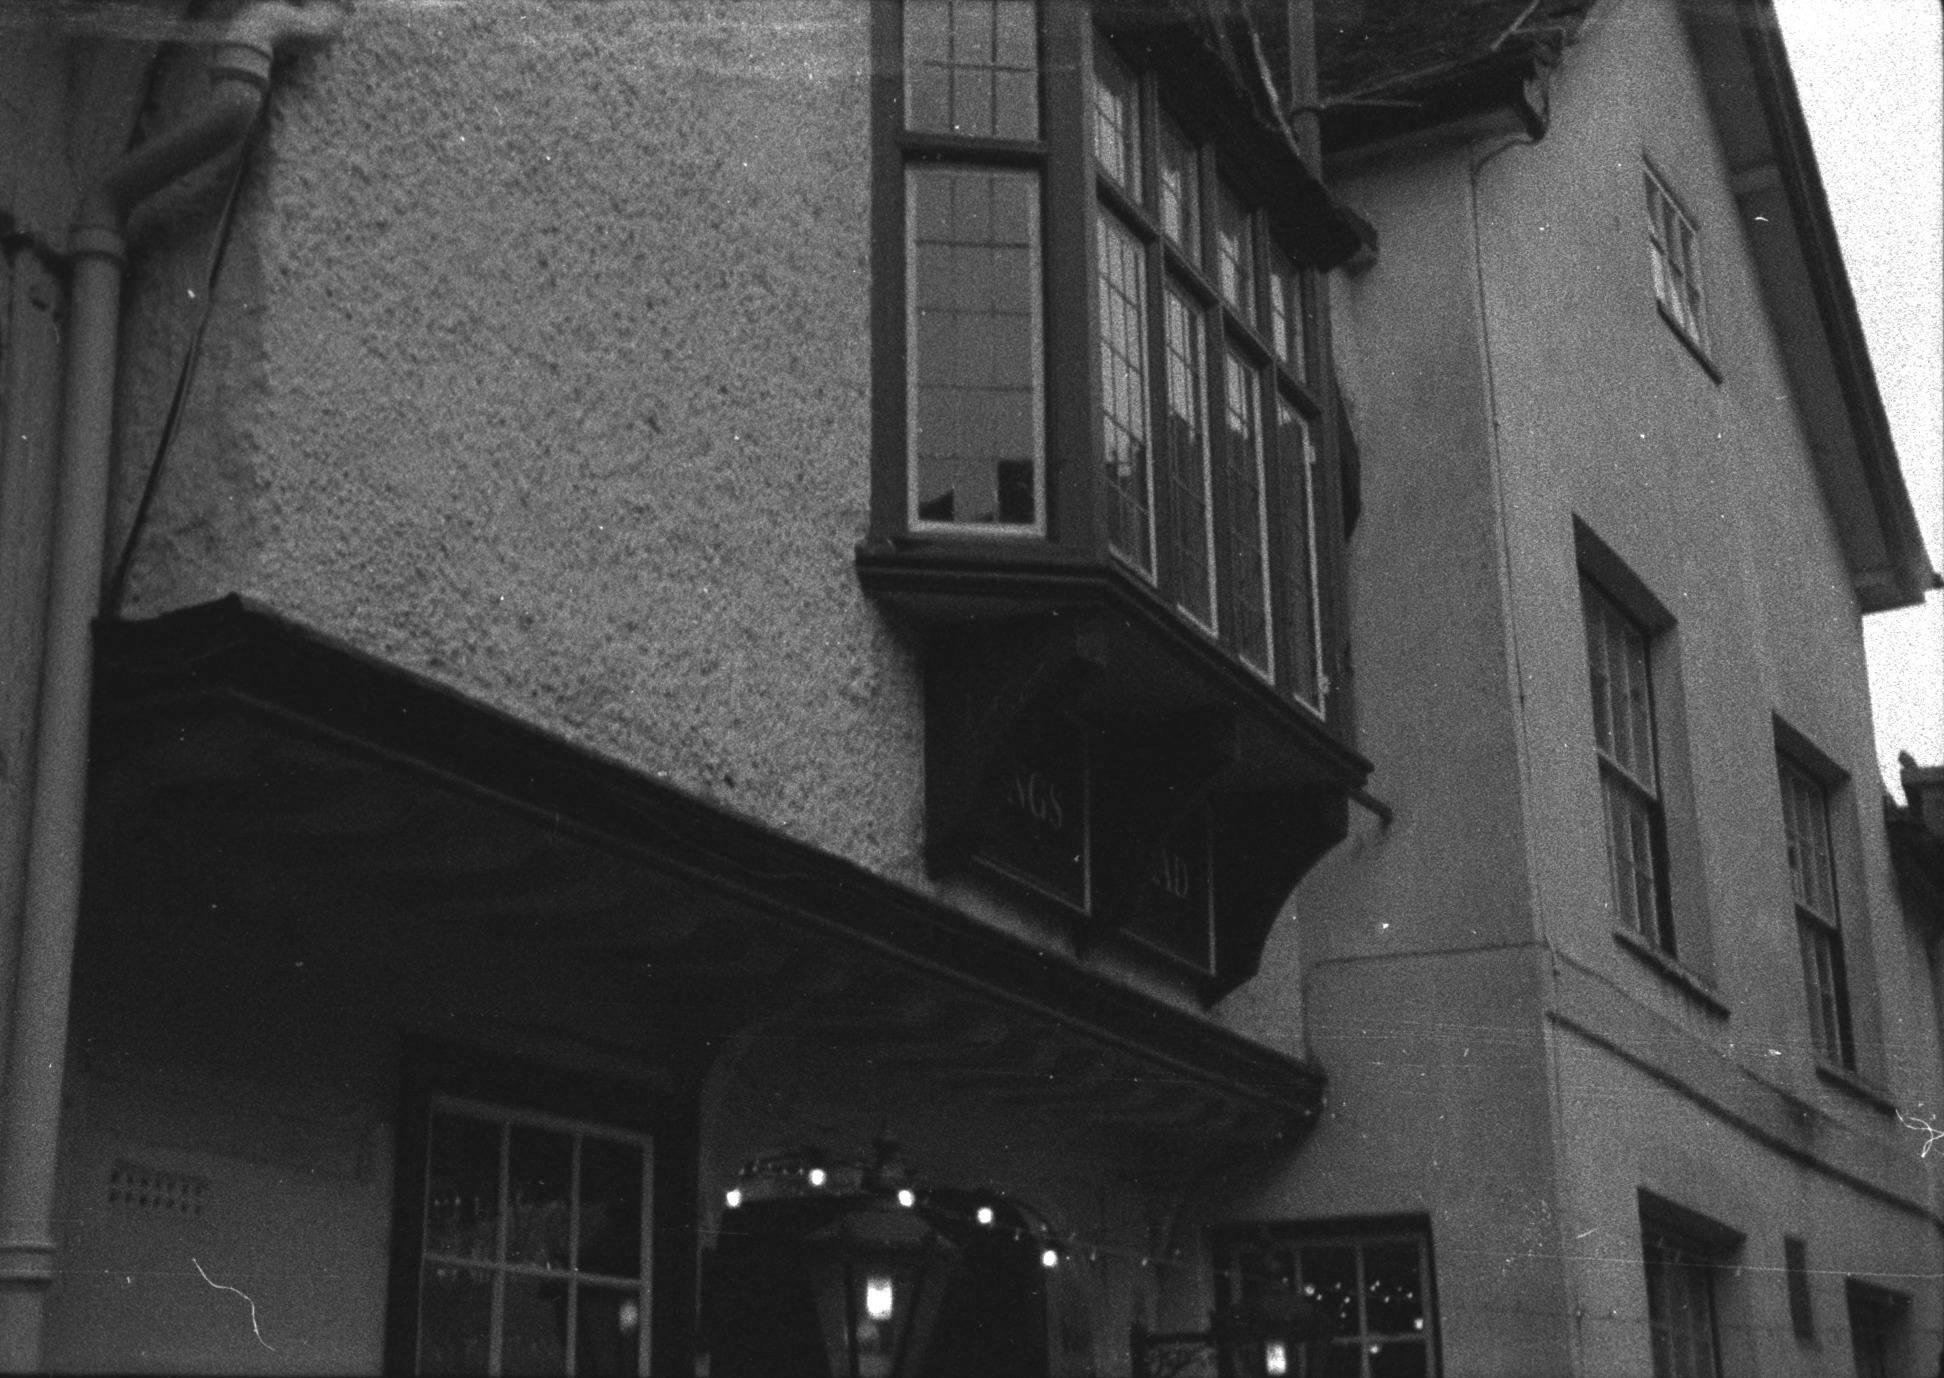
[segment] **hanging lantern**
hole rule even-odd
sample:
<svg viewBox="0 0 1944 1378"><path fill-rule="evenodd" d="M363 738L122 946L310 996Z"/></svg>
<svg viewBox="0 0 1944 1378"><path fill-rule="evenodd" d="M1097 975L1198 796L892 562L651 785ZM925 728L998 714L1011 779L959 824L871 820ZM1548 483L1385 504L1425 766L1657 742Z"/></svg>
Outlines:
<svg viewBox="0 0 1944 1378"><path fill-rule="evenodd" d="M859 1194L853 1207L804 1239L814 1299L833 1378L903 1378L920 1370L958 1250L912 1209L876 1194Z"/></svg>

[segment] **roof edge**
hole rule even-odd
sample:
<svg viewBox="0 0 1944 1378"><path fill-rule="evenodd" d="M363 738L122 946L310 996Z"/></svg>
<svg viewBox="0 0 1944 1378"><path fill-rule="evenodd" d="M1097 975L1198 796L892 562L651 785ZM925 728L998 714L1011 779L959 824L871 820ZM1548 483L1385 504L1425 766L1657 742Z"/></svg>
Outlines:
<svg viewBox="0 0 1944 1378"><path fill-rule="evenodd" d="M1794 221L1794 227L1852 435L1858 475L1870 497L1890 564L1884 576L1869 568L1854 568L1857 595L1866 613L1922 604L1928 591L1944 585L1932 566L1901 469L1856 301L1772 0L1734 0L1734 21L1738 24L1772 145L1777 173ZM1705 7L1683 7L1684 20L1690 27L1707 22ZM1696 54L1706 54L1707 44L1695 44Z"/></svg>

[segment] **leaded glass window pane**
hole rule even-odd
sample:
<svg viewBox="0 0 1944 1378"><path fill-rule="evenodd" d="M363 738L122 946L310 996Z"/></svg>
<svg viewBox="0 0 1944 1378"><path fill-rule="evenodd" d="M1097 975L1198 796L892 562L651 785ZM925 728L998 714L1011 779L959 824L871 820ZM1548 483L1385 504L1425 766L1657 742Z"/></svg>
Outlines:
<svg viewBox="0 0 1944 1378"><path fill-rule="evenodd" d="M1042 529L1039 178L1034 172L928 165L909 167L911 370L913 414L912 522Z"/></svg>
<svg viewBox="0 0 1944 1378"><path fill-rule="evenodd" d="M1291 500L1287 536L1288 597L1285 604L1293 662L1290 668L1291 688L1300 699L1321 711L1323 697L1314 512L1315 449L1307 423L1287 399L1278 398L1278 432L1281 472Z"/></svg>
<svg viewBox="0 0 1944 1378"><path fill-rule="evenodd" d="M1151 518L1152 504L1148 450L1146 263L1143 245L1114 215L1104 210L1099 214L1099 288L1101 389L1104 418L1104 459L1109 500L1107 512L1109 548L1144 572L1152 572Z"/></svg>
<svg viewBox="0 0 1944 1378"><path fill-rule="evenodd" d="M1133 74L1103 39L1094 44L1094 78L1092 86L1095 155L1101 170L1138 203L1142 196L1142 166L1141 127L1137 85Z"/></svg>
<svg viewBox="0 0 1944 1378"><path fill-rule="evenodd" d="M912 131L1029 140L1039 136L1036 6L1030 0L907 0L903 12L907 101L906 124Z"/></svg>
<svg viewBox="0 0 1944 1378"><path fill-rule="evenodd" d="M1218 190L1218 273L1220 289L1229 306L1253 327L1256 323L1254 222L1241 198L1225 185Z"/></svg>
<svg viewBox="0 0 1944 1378"><path fill-rule="evenodd" d="M1161 122L1158 149L1160 222L1163 233L1189 261L1199 264L1201 248L1201 185L1196 150L1173 122L1164 118Z"/></svg>
<svg viewBox="0 0 1944 1378"><path fill-rule="evenodd" d="M1207 378L1203 320L1198 304L1182 287L1170 282L1164 299L1167 356L1167 464L1170 495L1169 545L1176 601L1184 611L1211 631L1216 627L1214 596L1215 540L1212 501L1208 427L1206 420Z"/></svg>
<svg viewBox="0 0 1944 1378"><path fill-rule="evenodd" d="M1227 610L1238 656L1266 677L1273 677L1274 668L1269 629L1270 598L1265 544L1267 520L1262 433L1258 379L1245 356L1230 349L1225 370L1225 477L1228 493L1225 536L1231 580Z"/></svg>

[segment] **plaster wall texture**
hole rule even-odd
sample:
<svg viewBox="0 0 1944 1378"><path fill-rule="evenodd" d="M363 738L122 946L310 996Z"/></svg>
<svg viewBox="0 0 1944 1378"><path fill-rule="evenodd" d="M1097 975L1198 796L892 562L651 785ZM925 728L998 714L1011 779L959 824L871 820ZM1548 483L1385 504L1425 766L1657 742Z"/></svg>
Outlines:
<svg viewBox="0 0 1944 1378"><path fill-rule="evenodd" d="M850 561L868 501L868 11L842 0L669 0L653 5L592 6L560 2L522 7L364 5L332 48L287 69L249 174L193 401L140 544L125 613L148 616L236 590L357 647L867 865L916 873L921 709L912 654L860 596ZM149 466L216 216L220 186L186 187L147 219L126 338L118 538Z"/></svg>
<svg viewBox="0 0 1944 1378"><path fill-rule="evenodd" d="M1907 982L1876 977L1901 959L1896 903L1882 834L1859 613L1753 277L1728 179L1674 5L1657 0L1622 0L1601 9L1555 81L1552 130L1541 144L1497 149L1480 177L1483 262L1507 486L1511 597L1532 759L1530 816L1547 820L1548 845L1534 849L1534 876L1552 938L1582 962L1833 1114L1881 1116L1815 1078L1775 774L1775 719L1789 723L1847 774L1830 798L1851 984L1867 1074L1905 1076L1910 1058L1885 1060L1879 1038L1912 1039L1929 1011L1911 1006ZM1732 1032L1613 942L1572 520L1576 515L1616 552L1677 619L1654 644L1675 915L1687 961L1711 978L1733 1013ZM1711 354L1723 376L1718 384L1659 317L1652 300L1641 175L1643 151L1682 199L1703 237Z"/></svg>
<svg viewBox="0 0 1944 1378"><path fill-rule="evenodd" d="M1375 268L1332 284L1336 358L1364 455L1364 509L1349 550L1350 614L1357 671L1359 747L1375 765L1370 789L1396 810L1393 826L1380 831L1359 812L1350 842L1325 857L1297 891L1296 908L1304 917L1305 961L1522 942L1535 935L1527 887L1519 767L1487 398L1464 166L1454 159L1425 156L1342 181L1339 190L1378 229L1385 251Z"/></svg>
<svg viewBox="0 0 1944 1378"><path fill-rule="evenodd" d="M1307 993L1311 1046L1331 1077L1324 1115L1299 1151L1240 1188L1216 1218L1325 1220L1352 1217L1421 1217L1430 1221L1444 1373L1456 1378L1496 1378L1568 1372L1569 1312L1561 1269L1549 1063L1535 1012L1543 998L1543 964L1530 946L1345 960L1313 969Z"/></svg>
<svg viewBox="0 0 1944 1378"><path fill-rule="evenodd" d="M1714 1275L1723 1371L1785 1376L1847 1371L1850 1355L1843 1279L1852 1275L1910 1296L1898 1372L1927 1372L1944 1338L1936 1286L1941 1257L1936 1231L1921 1217L1866 1196L1802 1164L1770 1154L1690 1100L1667 1095L1648 1074L1562 1029L1554 1040L1565 1106L1563 1226L1572 1246L1565 1251L1578 1372L1592 1378L1638 1374L1649 1353L1645 1276L1640 1253L1640 1189L1700 1214L1743 1237ZM1785 1234L1805 1238L1816 1339L1806 1345L1793 1335L1783 1271ZM1914 1156L1922 1139L1919 1135L1904 1147Z"/></svg>

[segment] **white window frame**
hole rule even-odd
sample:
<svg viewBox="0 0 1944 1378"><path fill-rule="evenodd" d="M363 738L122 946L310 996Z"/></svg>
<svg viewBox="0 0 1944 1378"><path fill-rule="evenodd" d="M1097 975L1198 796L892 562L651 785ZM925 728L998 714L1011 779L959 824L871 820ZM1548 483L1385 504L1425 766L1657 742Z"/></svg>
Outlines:
<svg viewBox="0 0 1944 1378"><path fill-rule="evenodd" d="M1670 326L1705 359L1709 352L1706 293L1702 271L1702 239L1695 221L1650 160L1642 160L1651 264L1657 307ZM1668 231L1671 217L1674 232Z"/></svg>

